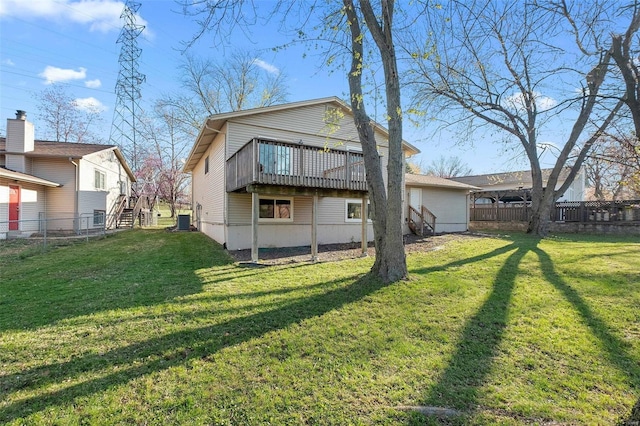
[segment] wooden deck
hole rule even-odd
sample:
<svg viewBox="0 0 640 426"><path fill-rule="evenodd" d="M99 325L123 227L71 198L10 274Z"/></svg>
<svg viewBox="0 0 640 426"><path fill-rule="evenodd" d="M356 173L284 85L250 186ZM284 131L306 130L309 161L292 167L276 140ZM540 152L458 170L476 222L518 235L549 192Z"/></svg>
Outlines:
<svg viewBox="0 0 640 426"><path fill-rule="evenodd" d="M252 188L270 186L298 188L313 188L334 191L366 192L367 188L364 162L362 153L270 140L255 137L226 161L226 192L248 191Z"/></svg>

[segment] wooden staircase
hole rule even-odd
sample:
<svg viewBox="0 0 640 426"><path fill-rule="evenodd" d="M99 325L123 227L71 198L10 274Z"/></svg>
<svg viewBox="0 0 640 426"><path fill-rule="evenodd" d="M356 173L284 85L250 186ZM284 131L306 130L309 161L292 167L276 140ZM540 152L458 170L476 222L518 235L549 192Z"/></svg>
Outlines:
<svg viewBox="0 0 640 426"><path fill-rule="evenodd" d="M110 229L133 228L137 218L141 215L146 215L145 217L149 218L149 213L152 209L151 197L144 195L136 197L128 197L121 194L119 201L113 206L112 210L108 216L107 228Z"/></svg>
<svg viewBox="0 0 640 426"><path fill-rule="evenodd" d="M122 210L122 211L117 220L116 228L133 228L135 220L134 219L134 209L130 208L126 208Z"/></svg>
<svg viewBox="0 0 640 426"><path fill-rule="evenodd" d="M412 206L409 206L408 228L415 234L422 237L435 234L436 217L430 210L423 206L418 210Z"/></svg>

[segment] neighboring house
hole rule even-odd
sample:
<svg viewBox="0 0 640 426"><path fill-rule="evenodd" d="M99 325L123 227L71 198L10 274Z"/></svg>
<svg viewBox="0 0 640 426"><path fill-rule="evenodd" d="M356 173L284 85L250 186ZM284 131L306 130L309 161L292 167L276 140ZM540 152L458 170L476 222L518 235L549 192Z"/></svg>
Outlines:
<svg viewBox="0 0 640 426"><path fill-rule="evenodd" d="M451 180L433 176L413 174L406 174L405 179L407 206L407 216L409 227L418 234L435 233L463 232L469 230L469 193L473 190L477 190L481 188Z"/></svg>
<svg viewBox="0 0 640 426"><path fill-rule="evenodd" d="M454 177L450 180L474 186L481 188L472 192L472 204L482 204L493 203L497 201L504 203L522 202L530 200L530 194L532 187L531 170L460 177ZM580 170L567 190L557 201L583 201L585 197L585 175L583 170ZM566 167L561 173L556 186L556 189L560 188L567 178L570 170ZM543 182L545 186L552 169L542 169Z"/></svg>
<svg viewBox="0 0 640 426"><path fill-rule="evenodd" d="M131 185L135 178L118 148L110 145L84 144L34 140L34 125L27 120L24 111L18 111L15 119L7 119L7 138L0 138L0 238L27 236L44 231L74 231L115 226L129 198Z"/></svg>
<svg viewBox="0 0 640 426"><path fill-rule="evenodd" d="M257 261L258 247L281 247L311 245L312 257L316 256L318 243L365 242L373 239L372 226L363 212L367 197L362 150L350 108L336 97L319 99L214 115L206 120L186 161L184 171L192 174L192 201L195 225L201 231L231 250L252 248L252 260ZM383 170L387 171L388 153L388 134L386 129L374 123L375 134ZM403 146L405 157L417 154L418 149L405 142Z"/></svg>

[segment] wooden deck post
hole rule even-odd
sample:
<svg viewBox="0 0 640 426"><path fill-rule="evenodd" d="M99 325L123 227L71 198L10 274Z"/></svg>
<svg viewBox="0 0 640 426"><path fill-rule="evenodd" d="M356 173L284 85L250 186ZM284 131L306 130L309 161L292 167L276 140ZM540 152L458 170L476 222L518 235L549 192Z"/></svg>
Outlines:
<svg viewBox="0 0 640 426"><path fill-rule="evenodd" d="M318 245L317 236L318 214L318 195L314 195L312 205L312 219L311 242L311 259L313 262L318 261Z"/></svg>
<svg viewBox="0 0 640 426"><path fill-rule="evenodd" d="M251 225L252 232L251 259L252 263L257 263L259 259L258 252L258 230L259 208L259 196L257 192L252 192L252 227Z"/></svg>
<svg viewBox="0 0 640 426"><path fill-rule="evenodd" d="M361 223L361 248L362 252L361 253L362 257L367 257L367 247L368 243L367 232L368 208L367 203L367 197L363 195L362 199L361 216L362 220Z"/></svg>

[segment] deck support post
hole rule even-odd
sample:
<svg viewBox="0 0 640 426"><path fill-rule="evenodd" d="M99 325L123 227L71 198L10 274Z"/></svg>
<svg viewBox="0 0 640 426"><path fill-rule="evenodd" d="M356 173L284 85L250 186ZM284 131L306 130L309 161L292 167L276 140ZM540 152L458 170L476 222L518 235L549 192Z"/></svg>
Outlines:
<svg viewBox="0 0 640 426"><path fill-rule="evenodd" d="M251 258L252 263L258 263L258 230L259 208L259 194L256 192L252 192L252 223L251 227L252 233Z"/></svg>
<svg viewBox="0 0 640 426"><path fill-rule="evenodd" d="M361 256L366 258L367 254L367 247L368 243L367 232L368 210L367 201L367 197L366 195L362 197L361 216Z"/></svg>
<svg viewBox="0 0 640 426"><path fill-rule="evenodd" d="M314 262L318 261L318 245L317 236L318 214L318 195L314 195L312 205L312 218L311 241L311 260Z"/></svg>

